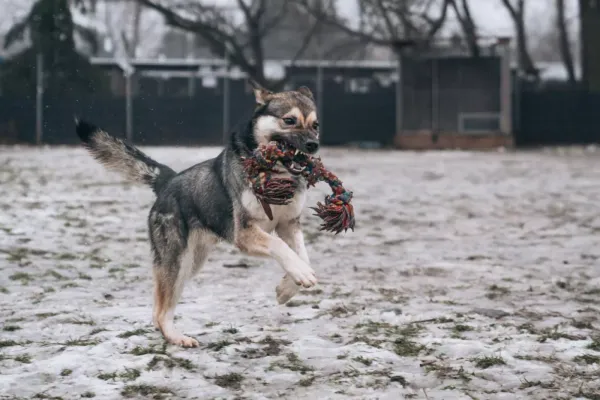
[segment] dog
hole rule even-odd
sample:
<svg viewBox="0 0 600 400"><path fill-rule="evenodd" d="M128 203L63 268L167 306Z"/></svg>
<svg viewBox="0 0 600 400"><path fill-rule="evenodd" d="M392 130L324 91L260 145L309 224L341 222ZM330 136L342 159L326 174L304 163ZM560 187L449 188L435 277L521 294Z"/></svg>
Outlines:
<svg viewBox="0 0 600 400"><path fill-rule="evenodd" d="M252 116L231 133L228 143L218 156L195 165L179 173L152 159L128 142L112 136L91 123L76 119L76 133L92 156L107 168L124 174L129 180L150 186L156 195L156 200L148 215L148 227L153 259L154 296L153 323L169 343L185 347L197 347L198 341L181 333L174 327L174 312L186 282L198 273L210 252L218 241L228 241L247 255L269 257L276 259L286 274L276 288L276 298L279 304L287 302L303 287L309 288L318 283L305 246L300 220L306 197L306 185L302 184L301 169L293 163L286 166L278 164L275 177L294 177L301 180L293 198L287 205L271 205L272 219L267 216L263 207L253 193L243 169L242 158L249 157L258 146L276 141L308 155L316 154L319 148L319 125L314 96L305 85L293 91L272 92L251 81L256 103Z"/></svg>

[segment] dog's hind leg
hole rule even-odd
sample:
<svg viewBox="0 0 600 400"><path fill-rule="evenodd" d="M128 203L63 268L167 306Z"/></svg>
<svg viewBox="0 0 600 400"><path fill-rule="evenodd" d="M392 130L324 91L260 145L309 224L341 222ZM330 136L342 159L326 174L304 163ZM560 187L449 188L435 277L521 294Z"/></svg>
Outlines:
<svg viewBox="0 0 600 400"><path fill-rule="evenodd" d="M303 234L299 222L299 218L297 218L287 222L281 223L275 228L278 235L289 247L295 251L298 255L306 264L310 265L310 262L307 251L305 246ZM300 286L296 284L289 274L286 273L276 289L276 299L279 304L284 304L297 294L300 290Z"/></svg>
<svg viewBox="0 0 600 400"><path fill-rule="evenodd" d="M179 332L174 325L174 312L186 282L192 278L199 270L207 257L214 240L209 234L199 230L189 232L187 243L177 240L179 230L173 230L174 226L164 218L155 218L151 215L150 224L153 229L151 234L153 246L157 254L153 272L154 276L154 302L153 319L155 324L169 343L186 347L195 347L199 345L198 341Z"/></svg>

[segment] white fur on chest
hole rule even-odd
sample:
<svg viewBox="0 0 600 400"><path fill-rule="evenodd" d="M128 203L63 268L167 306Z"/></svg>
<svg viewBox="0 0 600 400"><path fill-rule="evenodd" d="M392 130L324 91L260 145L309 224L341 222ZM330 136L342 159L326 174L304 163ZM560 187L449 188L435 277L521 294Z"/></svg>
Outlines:
<svg viewBox="0 0 600 400"><path fill-rule="evenodd" d="M250 189L245 189L242 194L241 201L243 207L263 230L269 232L273 231L280 222L286 222L294 219L300 216L306 201L307 190L298 190L288 205L270 205L273 215L273 221L269 220L262 206L254 194Z"/></svg>

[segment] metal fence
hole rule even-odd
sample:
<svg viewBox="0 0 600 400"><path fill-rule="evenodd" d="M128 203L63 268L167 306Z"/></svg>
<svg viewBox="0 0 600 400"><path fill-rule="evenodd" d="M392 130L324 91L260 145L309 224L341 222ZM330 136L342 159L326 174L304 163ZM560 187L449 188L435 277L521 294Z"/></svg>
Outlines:
<svg viewBox="0 0 600 400"><path fill-rule="evenodd" d="M515 138L517 146L533 146L600 143L600 93L586 91L579 88L544 88L540 89L528 88L523 88L514 94L517 97L520 111L515 119Z"/></svg>
<svg viewBox="0 0 600 400"><path fill-rule="evenodd" d="M291 77L288 87L309 86L316 96L323 141L325 145L337 145L355 142L371 142L384 145L392 144L396 135L425 131L436 134L453 133L479 134L493 132L511 133L511 126L504 122L511 117L510 103L505 101L504 55L493 53L476 59L456 56L432 57L403 57L401 62L302 62L285 67ZM253 108L252 94L243 76L224 69L221 60L205 63L201 60L187 60L179 64L173 61L168 64L138 62L137 71L130 79L125 78L113 60L102 65L111 80L111 95L81 95L77 97L42 95L37 106L35 93L23 98L0 96L0 141L57 144L77 143L73 130L73 115L91 120L111 133L129 138L135 143L149 145L221 145L230 129L249 115Z"/></svg>

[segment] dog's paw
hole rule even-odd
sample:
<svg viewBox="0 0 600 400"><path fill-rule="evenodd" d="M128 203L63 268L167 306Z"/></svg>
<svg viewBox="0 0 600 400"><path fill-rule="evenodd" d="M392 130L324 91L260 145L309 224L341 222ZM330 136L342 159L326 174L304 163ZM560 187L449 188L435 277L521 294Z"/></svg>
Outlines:
<svg viewBox="0 0 600 400"><path fill-rule="evenodd" d="M197 340L187 336L180 334L176 334L178 335L172 335L165 338L169 343L175 345L187 348L195 347L199 347L199 342Z"/></svg>
<svg viewBox="0 0 600 400"><path fill-rule="evenodd" d="M304 287L309 288L317 284L317 279L314 270L306 263L303 262L296 265L287 272L296 284Z"/></svg>
<svg viewBox="0 0 600 400"><path fill-rule="evenodd" d="M287 302L299 292L300 286L296 284L290 276L287 273L276 288L276 297L278 304L283 304Z"/></svg>

